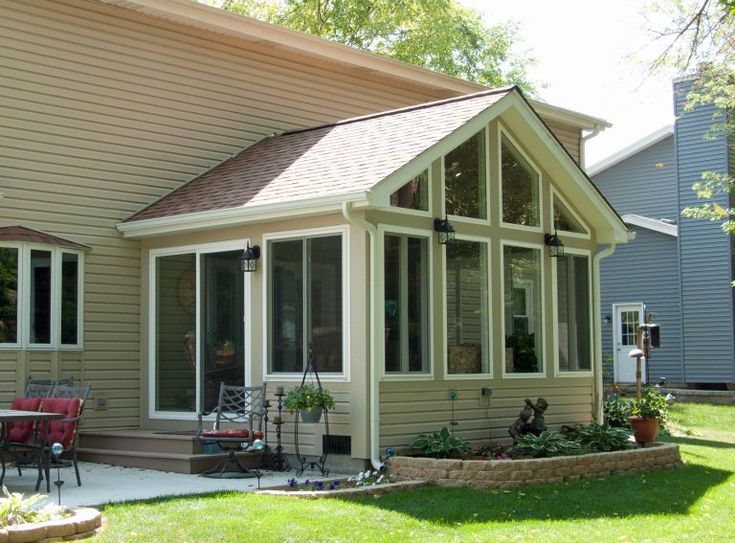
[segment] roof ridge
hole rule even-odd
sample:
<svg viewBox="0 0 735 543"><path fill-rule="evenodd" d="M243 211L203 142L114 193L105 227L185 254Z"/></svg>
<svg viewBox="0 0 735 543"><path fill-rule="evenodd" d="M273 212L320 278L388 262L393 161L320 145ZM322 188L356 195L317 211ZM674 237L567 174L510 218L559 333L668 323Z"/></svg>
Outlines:
<svg viewBox="0 0 735 543"><path fill-rule="evenodd" d="M516 84L505 87L501 87L458 96L445 99L408 106L346 119L311 127L287 131L280 133L274 133L270 137L298 134L336 126L340 126L377 118L434 107L441 105L469 100L479 97L503 93L508 93L518 88Z"/></svg>

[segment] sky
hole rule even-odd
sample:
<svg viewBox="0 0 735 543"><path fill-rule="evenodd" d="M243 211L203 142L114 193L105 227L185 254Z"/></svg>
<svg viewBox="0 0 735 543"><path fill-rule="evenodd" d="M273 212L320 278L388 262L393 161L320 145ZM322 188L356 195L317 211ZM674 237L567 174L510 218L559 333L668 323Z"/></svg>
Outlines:
<svg viewBox="0 0 735 543"><path fill-rule="evenodd" d="M661 45L652 43L652 36L647 31L651 26L642 13L644 3L640 0L459 0L464 4L477 9L489 24L512 20L517 23L522 41L519 51L529 50L537 63L529 69L530 80L548 85L539 90L539 98L546 102L606 120L614 125L587 142L586 165L592 165L673 121L672 74L650 75L645 60L650 61Z"/></svg>

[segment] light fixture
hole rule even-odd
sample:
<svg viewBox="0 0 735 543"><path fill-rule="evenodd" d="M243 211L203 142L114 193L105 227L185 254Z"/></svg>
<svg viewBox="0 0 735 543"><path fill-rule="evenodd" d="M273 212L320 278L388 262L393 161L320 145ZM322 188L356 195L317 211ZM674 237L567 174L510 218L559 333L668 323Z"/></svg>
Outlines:
<svg viewBox="0 0 735 543"><path fill-rule="evenodd" d="M455 231L453 227L446 218L444 219L434 218L434 229L438 234L438 243L444 245L445 245L451 242L455 239Z"/></svg>
<svg viewBox="0 0 735 543"><path fill-rule="evenodd" d="M257 262L260 257L260 247L256 245L251 247L248 242L247 246L243 253L241 263L241 268L243 272L253 272L257 271Z"/></svg>
<svg viewBox="0 0 735 543"><path fill-rule="evenodd" d="M544 240L545 244L549 247L549 253L550 257L559 257L564 256L564 246L562 242L556 233L552 234L544 234Z"/></svg>

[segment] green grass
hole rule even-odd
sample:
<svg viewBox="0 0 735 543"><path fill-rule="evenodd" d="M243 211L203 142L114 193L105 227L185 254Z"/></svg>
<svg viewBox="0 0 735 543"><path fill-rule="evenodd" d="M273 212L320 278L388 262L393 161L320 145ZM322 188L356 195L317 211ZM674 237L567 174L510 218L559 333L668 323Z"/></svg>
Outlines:
<svg viewBox="0 0 735 543"><path fill-rule="evenodd" d="M132 541L141 542L222 542L238 541L287 542L329 541L356 542L462 542L466 541L615 542L735 541L735 406L708 406L683 404L674 406L671 419L674 436L666 439L680 444L685 468L544 486L524 487L508 491L481 491L430 487L377 497L363 497L358 499L309 501L250 494L229 493L105 506L106 529L93 543Z"/></svg>

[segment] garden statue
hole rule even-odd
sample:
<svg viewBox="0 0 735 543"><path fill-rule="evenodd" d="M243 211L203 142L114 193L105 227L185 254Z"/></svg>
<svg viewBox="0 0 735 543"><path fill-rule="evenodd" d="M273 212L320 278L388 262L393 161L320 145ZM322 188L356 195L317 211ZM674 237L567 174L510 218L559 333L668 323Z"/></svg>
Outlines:
<svg viewBox="0 0 735 543"><path fill-rule="evenodd" d="M544 398L539 397L535 404L529 399L525 399L525 405L515 422L509 428L509 433L515 442L517 438L528 433L532 433L538 436L547 428L545 424L544 414L548 407L548 403ZM533 419L529 424L529 420L533 414Z"/></svg>

